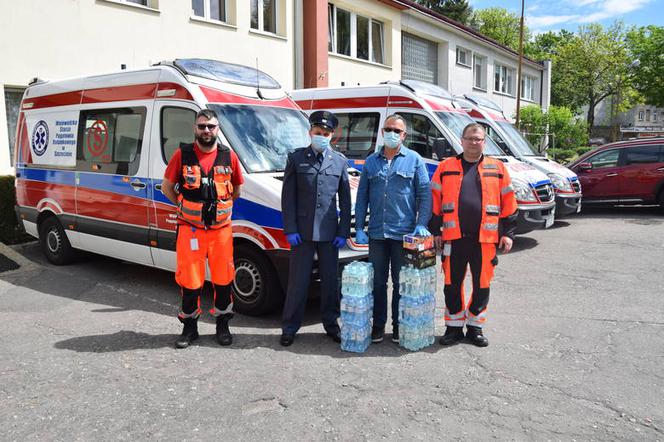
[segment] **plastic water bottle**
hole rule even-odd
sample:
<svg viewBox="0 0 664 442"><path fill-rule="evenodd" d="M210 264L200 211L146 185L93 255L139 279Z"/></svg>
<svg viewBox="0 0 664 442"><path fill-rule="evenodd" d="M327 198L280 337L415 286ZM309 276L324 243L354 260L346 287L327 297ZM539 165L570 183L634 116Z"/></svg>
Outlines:
<svg viewBox="0 0 664 442"><path fill-rule="evenodd" d="M373 284L373 269L370 263L354 262L345 267L342 276L342 297L340 309L341 313L341 350L355 352L364 352L370 344L371 322L373 307L373 297L371 292Z"/></svg>

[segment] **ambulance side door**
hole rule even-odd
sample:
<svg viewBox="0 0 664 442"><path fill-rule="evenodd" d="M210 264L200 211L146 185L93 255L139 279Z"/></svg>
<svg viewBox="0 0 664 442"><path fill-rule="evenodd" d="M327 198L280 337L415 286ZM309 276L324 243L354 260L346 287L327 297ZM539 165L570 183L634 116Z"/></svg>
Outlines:
<svg viewBox="0 0 664 442"><path fill-rule="evenodd" d="M167 165L172 156L182 143L194 143L194 132L193 128L196 114L201 107L190 101L174 100L160 100L155 103L153 118L150 155L150 175L149 195L152 205L150 212L150 241L153 260L156 267L175 271L175 245L177 220L174 206L161 191L161 186Z"/></svg>
<svg viewBox="0 0 664 442"><path fill-rule="evenodd" d="M79 245L82 249L146 265L152 265L148 236L148 185L147 180L149 135L151 127L152 103L148 100L129 103L100 103L90 104L80 111L77 146L76 181L77 232L81 235Z"/></svg>

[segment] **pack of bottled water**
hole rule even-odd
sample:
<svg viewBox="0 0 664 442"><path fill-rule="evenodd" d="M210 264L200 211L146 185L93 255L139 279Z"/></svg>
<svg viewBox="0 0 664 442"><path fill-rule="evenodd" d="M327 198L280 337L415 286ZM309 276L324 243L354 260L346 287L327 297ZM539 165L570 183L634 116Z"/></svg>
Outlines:
<svg viewBox="0 0 664 442"><path fill-rule="evenodd" d="M371 342L371 322L373 310L373 297L372 293L373 283L373 268L370 263L355 261L345 266L342 275L342 297L340 306L341 332L341 350L360 353L367 349Z"/></svg>
<svg viewBox="0 0 664 442"><path fill-rule="evenodd" d="M435 331L435 297L437 277L435 265L421 269L416 268L411 265L407 265L401 268L400 277L399 326L399 342L402 347L412 351L416 351L433 344Z"/></svg>

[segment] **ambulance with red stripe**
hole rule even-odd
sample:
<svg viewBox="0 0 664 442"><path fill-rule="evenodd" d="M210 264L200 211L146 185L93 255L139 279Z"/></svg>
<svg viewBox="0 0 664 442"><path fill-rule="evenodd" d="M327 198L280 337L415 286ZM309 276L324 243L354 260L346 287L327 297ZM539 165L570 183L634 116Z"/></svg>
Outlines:
<svg viewBox="0 0 664 442"><path fill-rule="evenodd" d="M291 95L305 112L310 113L316 110L325 109L334 112L339 120L338 132L333 141L337 148L349 158L349 164L360 170L367 155L383 144L380 130L386 117L395 113L400 115L406 120L408 133L405 142L406 146L416 151L424 158L431 176L440 160L462 152L461 139L463 128L474 121L447 91L433 84L412 80L402 80L398 82L386 82L378 85L331 88L304 89L293 91ZM519 208L517 233L526 233L535 229L548 228L553 224L555 211L554 192L550 178L532 166L506 154L487 136L484 153L504 162L510 173Z"/></svg>
<svg viewBox="0 0 664 442"><path fill-rule="evenodd" d="M501 149L523 162L531 165L547 175L551 180L555 190L556 209L555 216L559 217L580 212L582 195L580 182L577 175L570 169L540 154L533 148L525 137L515 128L505 116L500 106L487 98L465 93L462 97L455 97L456 102L460 103L473 119L484 126L489 136L498 144Z"/></svg>
<svg viewBox="0 0 664 442"><path fill-rule="evenodd" d="M236 310L249 314L262 314L280 305L286 283L289 247L282 228L280 199L283 174L288 152L309 145L308 121L299 108L272 77L256 69L212 60L180 59L170 62L163 62L148 68L60 81L34 80L25 91L18 119L16 151L16 211L26 231L39 239L46 257L55 264L64 264L72 260L76 250L83 250L171 271L175 270L176 209L161 192L161 184L168 161L181 143L193 143L193 125L197 111L205 107L219 114L221 142L231 147L239 158L245 181L240 199L235 202L232 215L236 274L234 284ZM340 262L366 257L367 249L350 243L340 251ZM355 189L358 178L352 177Z"/></svg>

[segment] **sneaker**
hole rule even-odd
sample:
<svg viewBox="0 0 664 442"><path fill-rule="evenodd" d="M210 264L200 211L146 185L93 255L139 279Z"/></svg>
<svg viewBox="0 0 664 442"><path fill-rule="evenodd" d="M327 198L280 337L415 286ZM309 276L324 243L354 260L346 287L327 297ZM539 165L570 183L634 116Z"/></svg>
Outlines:
<svg viewBox="0 0 664 442"><path fill-rule="evenodd" d="M384 327L374 327L372 328L371 337L372 343L379 343L383 341L384 337Z"/></svg>
<svg viewBox="0 0 664 442"><path fill-rule="evenodd" d="M391 340L395 343L399 343L399 325L394 325L393 328Z"/></svg>

